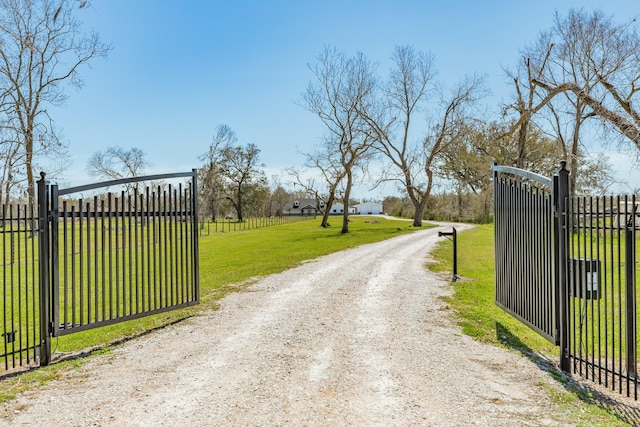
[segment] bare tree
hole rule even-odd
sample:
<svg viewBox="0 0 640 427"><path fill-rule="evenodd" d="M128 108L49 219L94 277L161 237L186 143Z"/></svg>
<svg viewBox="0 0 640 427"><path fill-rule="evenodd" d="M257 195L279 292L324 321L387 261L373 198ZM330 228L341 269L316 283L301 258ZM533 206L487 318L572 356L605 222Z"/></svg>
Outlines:
<svg viewBox="0 0 640 427"><path fill-rule="evenodd" d="M101 43L96 33L85 34L81 30L79 22L75 20L72 13L78 1L28 0L0 0L0 85L3 89L2 103L6 107L4 111L19 132L21 149L24 154L24 167L27 178L27 189L30 200L34 200L34 158L39 145L43 154L48 154L53 146L63 146L53 126L53 119L47 112L47 106L62 104L66 98L62 87L66 83L80 88L82 84L78 71L95 57L105 57L111 47Z"/></svg>
<svg viewBox="0 0 640 427"><path fill-rule="evenodd" d="M583 130L589 119L596 117L594 111L579 97L570 91L545 91L535 82L544 81L554 86L570 81L595 96L601 97L596 88L598 77L587 59L599 43L601 36L592 28L586 28L588 19L583 11L571 11L566 20L556 13L554 23L551 29L540 34L535 44L525 49L523 56L528 72L520 84L527 87L530 98L525 113L519 121L521 129L530 122L536 124L540 130L548 132L551 138L558 141L563 151L562 157L568 161L571 191L576 190L580 172L585 170L578 160L588 158L580 154L585 151L582 141ZM533 113L537 116L534 122Z"/></svg>
<svg viewBox="0 0 640 427"><path fill-rule="evenodd" d="M321 161L327 166L321 167L322 171L336 170L331 175L334 180L330 185L328 205L332 204L336 189L341 180L345 179L343 198L345 207L343 218L342 233L348 233L349 199L357 167L363 165L371 153L371 140L365 131L364 123L358 111L365 108L371 100L376 83L373 64L360 52L351 57L339 52L334 48L326 47L319 56L317 64L309 66L315 78L308 86L302 98L302 105L309 111L317 115L326 127L325 147L322 151L331 155L323 160L315 156L315 160ZM325 173L325 178L330 176Z"/></svg>
<svg viewBox="0 0 640 427"><path fill-rule="evenodd" d="M245 147L237 144L237 137L231 128L225 125L220 125L207 152L199 158L205 162L200 174L204 179L201 185L201 194L203 190L209 197L209 203L214 203L219 208L218 202L222 199L231 204L236 213L238 221L243 221L247 209L253 209L257 206L264 207L268 194L267 179L262 169L264 165L259 162L259 155L260 151L255 144L249 144Z"/></svg>
<svg viewBox="0 0 640 427"><path fill-rule="evenodd" d="M368 124L370 134L377 142L376 148L390 161L390 166L381 180L398 182L406 192L414 207L413 226L421 227L425 208L434 185L434 174L445 148L461 138L467 128L464 124L470 119L471 108L484 92L483 77L473 76L465 79L447 95L436 86L432 56L415 52L412 47L396 47L392 57L394 66L381 98L372 108L359 111ZM428 128L420 139L414 140L416 131L412 125L417 122L416 115L427 105L431 107ZM434 99L429 98L433 93Z"/></svg>
<svg viewBox="0 0 640 427"><path fill-rule="evenodd" d="M561 94L571 96L590 110L587 114L595 114L629 140L640 150L640 113L634 106L635 95L640 89L640 38L634 27L635 20L627 24L616 24L599 10L589 14L581 10L572 10L564 20L557 16L555 26L560 41L567 44L560 45L571 54L565 54L566 62L580 71L580 80L569 72L551 76L543 74L531 81L546 91L546 99Z"/></svg>
<svg viewBox="0 0 640 427"><path fill-rule="evenodd" d="M98 151L93 154L88 161L87 172L92 176L107 180L114 180L127 178L141 176L150 164L146 157L146 153L141 149L134 147L128 150L123 149L119 147L109 147L104 152ZM137 193L139 189L139 182L124 185L129 193Z"/></svg>
<svg viewBox="0 0 640 427"><path fill-rule="evenodd" d="M200 194L203 207L215 222L223 206L225 199L225 182L220 169L222 161L222 148L232 145L237 144L237 137L234 131L228 125L219 125L206 153L205 153L198 158L205 163L199 172Z"/></svg>
<svg viewBox="0 0 640 427"><path fill-rule="evenodd" d="M505 106L504 111L505 116L511 110L515 111L518 116L518 120L514 123L513 127L507 134L513 134L517 131L518 153L515 167L523 168L526 161L527 153L527 145L528 133L531 126L534 114L547 105L550 99L544 99L540 100L537 91L537 87L532 81L547 69L550 52L550 48L547 47L547 51L543 53L542 57L536 65L532 66L532 62L530 54L524 56L516 74L507 73L508 77L512 80L515 91L515 99L512 104ZM538 54L540 50L534 50L533 53Z"/></svg>

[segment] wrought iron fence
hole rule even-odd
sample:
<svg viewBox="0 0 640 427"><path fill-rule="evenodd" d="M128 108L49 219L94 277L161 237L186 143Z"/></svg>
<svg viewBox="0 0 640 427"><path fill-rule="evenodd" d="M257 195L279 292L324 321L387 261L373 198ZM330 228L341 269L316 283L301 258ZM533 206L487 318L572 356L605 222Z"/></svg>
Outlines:
<svg viewBox="0 0 640 427"><path fill-rule="evenodd" d="M599 197L570 197L568 190L568 172L564 161L560 170L552 181L529 172L494 165L496 303L560 347L560 366L563 371L572 372L638 399L637 285L638 263L636 251L640 214L635 196Z"/></svg>
<svg viewBox="0 0 640 427"><path fill-rule="evenodd" d="M38 241L37 237L38 221L33 206L23 205L6 205L2 207L0 219L0 244L2 248L2 264L0 268L2 279L2 300L0 304L0 320L2 324L2 345L0 349L0 361L5 370L32 363L38 358L40 341L39 327L39 294L37 278L39 274Z"/></svg>
<svg viewBox="0 0 640 427"><path fill-rule="evenodd" d="M197 304L199 295L197 172L192 172L131 178L64 189L46 183L44 173L38 183L38 207L5 207L2 211L0 234L3 248L2 271L3 282L0 315L3 341L0 356L5 369L35 362L45 366L51 359L51 338ZM140 191L138 186L161 180L181 180L186 182L156 186L148 185ZM118 193L110 192L108 187L128 188ZM97 193L89 198L75 197L87 192Z"/></svg>
<svg viewBox="0 0 640 427"><path fill-rule="evenodd" d="M567 281L569 285L570 352L572 359L572 368L575 373L638 399L637 356L638 352L637 335L637 295L636 282L638 261L636 251L639 221L636 213L637 204L635 196L611 197L576 197L569 200L568 242L570 258Z"/></svg>

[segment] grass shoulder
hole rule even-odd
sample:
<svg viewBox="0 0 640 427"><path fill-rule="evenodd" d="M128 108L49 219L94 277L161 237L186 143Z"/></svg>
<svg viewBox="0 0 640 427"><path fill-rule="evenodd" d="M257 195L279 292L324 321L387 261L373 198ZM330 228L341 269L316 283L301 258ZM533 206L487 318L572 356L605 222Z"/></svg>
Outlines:
<svg viewBox="0 0 640 427"><path fill-rule="evenodd" d="M570 424L590 426L626 425L627 415L614 406L606 405L596 399L593 392L579 385L560 372L553 361L559 360L559 349L498 307L495 303L494 270L494 228L492 224L476 226L458 235L458 273L462 279L452 283L454 293L445 299L453 311L457 322L464 333L483 343L509 348L530 359L557 381L558 387L547 387L547 395L565 410ZM441 242L431 255L435 261L428 266L431 270L451 277L452 265L452 241L445 240Z"/></svg>

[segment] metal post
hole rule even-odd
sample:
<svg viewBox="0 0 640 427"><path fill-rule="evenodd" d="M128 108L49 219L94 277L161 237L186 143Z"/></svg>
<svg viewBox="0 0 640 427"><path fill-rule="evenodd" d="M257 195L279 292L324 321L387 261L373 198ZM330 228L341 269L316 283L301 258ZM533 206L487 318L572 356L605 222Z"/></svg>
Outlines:
<svg viewBox="0 0 640 427"><path fill-rule="evenodd" d="M453 275L451 281L456 282L459 277L457 273L457 230L452 226L452 232L439 232L438 235L439 237L444 236L452 236L453 250Z"/></svg>
<svg viewBox="0 0 640 427"><path fill-rule="evenodd" d="M49 266L49 238L48 207L48 186L45 180L45 173L41 172L41 179L37 181L38 198L38 228L39 250L39 268L40 316L40 365L44 366L50 364L51 358L51 344L49 326Z"/></svg>
<svg viewBox="0 0 640 427"><path fill-rule="evenodd" d="M457 232L456 228L452 227L453 243L453 273L452 282L455 282L458 278L459 277L457 273L458 272L457 265Z"/></svg>
<svg viewBox="0 0 640 427"><path fill-rule="evenodd" d="M569 187L569 172L566 168L566 161L561 161L561 168L553 182L554 186L555 217L557 240L558 244L555 249L557 259L558 271L557 277L558 313L557 326L559 334L560 354L560 366L562 371L566 372L570 372L570 323L568 277L569 259L568 252L569 238L568 217Z"/></svg>
<svg viewBox="0 0 640 427"><path fill-rule="evenodd" d="M192 245L193 251L192 258L194 297L195 301L199 302L200 296L200 287L199 264L199 237L197 232L193 232L192 237L193 241ZM191 208L193 212L193 224L196 225L198 221L199 208L198 199L199 194L197 168L192 170L193 175L192 180L192 206Z"/></svg>
<svg viewBox="0 0 640 427"><path fill-rule="evenodd" d="M625 252L626 316L626 360L627 372L630 378L635 378L637 370L636 361L636 297L635 274L635 219L636 212L635 195L632 199L633 210L629 215L626 223L625 234ZM627 211L627 206L624 211Z"/></svg>

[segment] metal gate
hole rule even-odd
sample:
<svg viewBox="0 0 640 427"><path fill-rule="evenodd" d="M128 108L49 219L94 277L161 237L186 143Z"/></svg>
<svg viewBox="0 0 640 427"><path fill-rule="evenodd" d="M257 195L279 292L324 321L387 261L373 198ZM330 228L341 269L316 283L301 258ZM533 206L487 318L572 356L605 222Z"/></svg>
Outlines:
<svg viewBox="0 0 640 427"><path fill-rule="evenodd" d="M496 304L528 325L554 344L559 344L559 332L557 328L556 302L558 298L556 285L558 272L553 249L557 239L557 228L553 220L554 206L557 190L554 181L543 176L511 167L494 166L494 179L495 259L500 261L495 263Z"/></svg>
<svg viewBox="0 0 640 427"><path fill-rule="evenodd" d="M51 359L51 338L197 304L199 297L197 171L130 178L64 189L46 183L44 173L38 183L38 215L31 213L28 221L22 212L10 212L2 230L4 255L2 320L4 324L4 353L0 353L6 369L38 360L41 365L49 364ZM7 248L17 254L19 261L8 260ZM108 188L121 189L116 194Z"/></svg>
<svg viewBox="0 0 640 427"><path fill-rule="evenodd" d="M566 163L562 162L560 171L551 179L515 168L494 166L496 304L522 321L560 347L560 366L563 371L575 373L638 399L637 353L637 275L638 263L636 248L638 224L638 203L634 196L614 197L571 197L568 190L568 174Z"/></svg>

